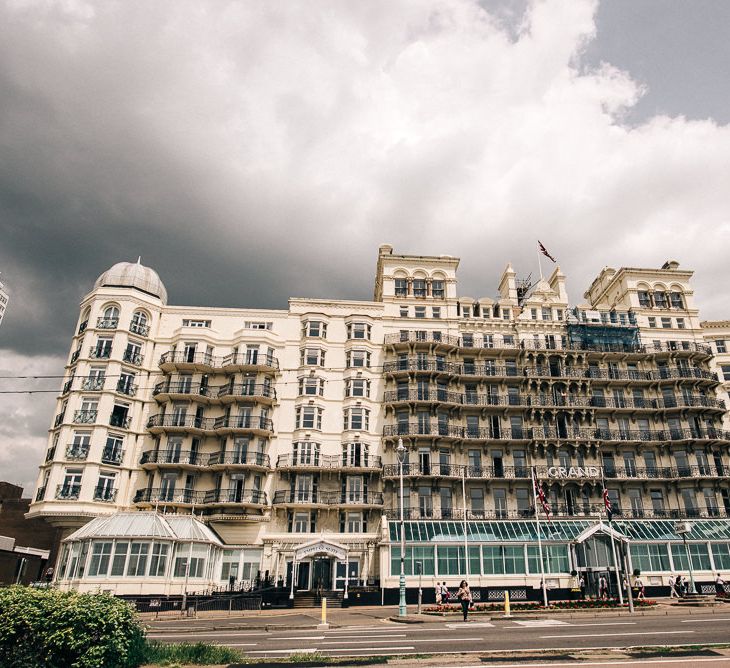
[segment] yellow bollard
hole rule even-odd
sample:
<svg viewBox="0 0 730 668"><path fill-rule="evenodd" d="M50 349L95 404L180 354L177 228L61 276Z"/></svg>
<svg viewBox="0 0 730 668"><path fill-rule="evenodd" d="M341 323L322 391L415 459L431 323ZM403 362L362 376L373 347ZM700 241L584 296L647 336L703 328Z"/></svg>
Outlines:
<svg viewBox="0 0 730 668"><path fill-rule="evenodd" d="M511 617L510 610L510 604L509 591L505 589L504 604L504 613L505 611L504 617Z"/></svg>
<svg viewBox="0 0 730 668"><path fill-rule="evenodd" d="M329 624L327 622L327 600L324 596L321 600L322 601L321 606L321 623L316 627L321 630L325 630L329 628Z"/></svg>

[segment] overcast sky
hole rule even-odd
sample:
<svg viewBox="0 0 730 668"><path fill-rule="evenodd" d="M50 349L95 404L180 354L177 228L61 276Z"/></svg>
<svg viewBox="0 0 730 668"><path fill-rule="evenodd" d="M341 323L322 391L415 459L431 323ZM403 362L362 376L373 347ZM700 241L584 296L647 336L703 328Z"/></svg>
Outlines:
<svg viewBox="0 0 730 668"><path fill-rule="evenodd" d="M173 303L282 308L290 296L371 299L377 246L388 241L398 252L460 256L461 295L494 296L500 274L508 259L520 275L536 272L536 238L559 259L575 303L602 266L660 266L668 257L696 270L695 288L704 318L730 318L727 288L730 276L730 77L730 2L717 0L443 0L164 1L0 0L0 272L13 297L0 331L0 376L62 373L81 297L100 273L117 261L141 259L160 273ZM1 395L0 400L0 477L32 488L55 404L54 395ZM60 381L4 380L0 390L59 388Z"/></svg>

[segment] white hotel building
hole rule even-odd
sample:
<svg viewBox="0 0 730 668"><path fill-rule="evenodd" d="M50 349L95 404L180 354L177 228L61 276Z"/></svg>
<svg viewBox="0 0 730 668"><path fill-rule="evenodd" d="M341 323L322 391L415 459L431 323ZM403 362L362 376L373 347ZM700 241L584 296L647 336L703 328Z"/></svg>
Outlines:
<svg viewBox="0 0 730 668"><path fill-rule="evenodd" d="M485 599L509 586L517 598L531 597L540 580L530 471L534 468L545 489L554 517L540 524L547 584L554 590L568 589L577 570L593 581L610 566L610 547L600 518L604 476L614 510L613 529L629 541L634 568L640 568L648 585L662 585L669 573L688 572L687 552L675 530L676 520L692 520L688 543L696 579L710 584L713 571L730 571L730 436L725 408L730 377L730 322L700 323L690 281L692 273L669 261L661 269L604 268L585 293L585 303L571 308L560 268L527 290L507 264L494 299L457 296L457 258L398 255L387 244L379 248L373 301L291 299L287 310L171 306L157 273L139 264L119 263L100 276L82 304L30 516L43 518L67 532L56 571L60 586L131 594L175 594L266 578L295 592L350 589L394 602L398 584L400 549L398 440L407 448L403 465L407 580L412 590L421 567L425 586L467 578Z"/></svg>

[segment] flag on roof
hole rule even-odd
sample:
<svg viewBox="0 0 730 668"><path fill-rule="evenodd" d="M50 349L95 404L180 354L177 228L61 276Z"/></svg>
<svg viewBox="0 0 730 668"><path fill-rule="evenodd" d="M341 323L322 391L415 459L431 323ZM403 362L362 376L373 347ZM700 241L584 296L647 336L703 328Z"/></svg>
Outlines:
<svg viewBox="0 0 730 668"><path fill-rule="evenodd" d="M551 261L556 262L555 258L550 254L542 243L538 240L539 249L541 253L551 260Z"/></svg>

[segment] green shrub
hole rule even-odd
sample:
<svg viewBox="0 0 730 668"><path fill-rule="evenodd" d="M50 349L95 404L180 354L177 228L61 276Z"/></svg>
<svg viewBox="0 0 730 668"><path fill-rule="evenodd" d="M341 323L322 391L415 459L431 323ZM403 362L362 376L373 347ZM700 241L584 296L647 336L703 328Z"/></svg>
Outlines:
<svg viewBox="0 0 730 668"><path fill-rule="evenodd" d="M145 663L158 663L165 664L173 662L184 664L208 665L237 662L242 659L242 655L237 651L229 647L200 642L193 644L189 643L167 644L156 642L148 642L145 648L143 659Z"/></svg>
<svg viewBox="0 0 730 668"><path fill-rule="evenodd" d="M0 665L6 668L130 668L139 665L143 657L144 635L132 607L124 601L105 594L80 594L73 592L62 592L51 589L43 590L14 586L0 590Z"/></svg>

